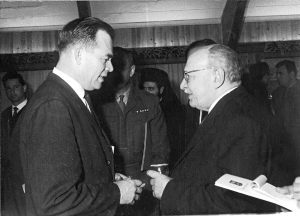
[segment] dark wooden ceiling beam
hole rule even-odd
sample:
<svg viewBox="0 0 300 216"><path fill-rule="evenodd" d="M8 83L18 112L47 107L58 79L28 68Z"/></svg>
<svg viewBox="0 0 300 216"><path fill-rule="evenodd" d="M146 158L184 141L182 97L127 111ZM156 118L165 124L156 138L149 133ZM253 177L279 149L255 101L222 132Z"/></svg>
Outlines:
<svg viewBox="0 0 300 216"><path fill-rule="evenodd" d="M223 40L223 44L227 45L232 48L236 50L236 49L238 42L242 29L244 21L244 16L245 10L249 1L250 0L227 0L222 16L221 21L222 36Z"/></svg>
<svg viewBox="0 0 300 216"><path fill-rule="evenodd" d="M90 2L88 1L77 1L77 6L78 10L79 18L90 17L91 15L91 11Z"/></svg>

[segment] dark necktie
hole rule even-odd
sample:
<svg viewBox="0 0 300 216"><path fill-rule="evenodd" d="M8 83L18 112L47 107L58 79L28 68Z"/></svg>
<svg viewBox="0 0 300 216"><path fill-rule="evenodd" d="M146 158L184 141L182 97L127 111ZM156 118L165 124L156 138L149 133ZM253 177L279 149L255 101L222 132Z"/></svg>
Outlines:
<svg viewBox="0 0 300 216"><path fill-rule="evenodd" d="M120 95L119 97L120 99L119 104L120 108L124 114L125 106L126 106L124 102L124 95Z"/></svg>
<svg viewBox="0 0 300 216"><path fill-rule="evenodd" d="M18 115L18 109L17 107L13 107L13 111L12 115L11 120L9 120L10 127L9 132L11 135L13 128L14 128L17 121Z"/></svg>
<svg viewBox="0 0 300 216"><path fill-rule="evenodd" d="M85 90L85 93L84 98L87 103L86 106L91 113L92 113L92 103L89 95Z"/></svg>
<svg viewBox="0 0 300 216"><path fill-rule="evenodd" d="M13 114L12 115L13 119L16 119L18 112L18 107L13 107Z"/></svg>

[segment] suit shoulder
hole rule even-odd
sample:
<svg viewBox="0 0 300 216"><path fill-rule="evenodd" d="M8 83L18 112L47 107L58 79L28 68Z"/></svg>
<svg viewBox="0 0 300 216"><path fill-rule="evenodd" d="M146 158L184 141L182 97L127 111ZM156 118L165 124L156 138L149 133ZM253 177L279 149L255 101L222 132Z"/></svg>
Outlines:
<svg viewBox="0 0 300 216"><path fill-rule="evenodd" d="M1 112L1 116L6 115L7 115L7 112L8 114L11 110L11 106L9 106L6 108Z"/></svg>

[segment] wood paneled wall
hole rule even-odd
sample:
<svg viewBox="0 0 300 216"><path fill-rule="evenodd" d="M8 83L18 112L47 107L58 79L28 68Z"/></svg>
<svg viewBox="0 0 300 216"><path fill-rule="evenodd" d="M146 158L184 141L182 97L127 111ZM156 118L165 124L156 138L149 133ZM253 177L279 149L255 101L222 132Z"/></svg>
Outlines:
<svg viewBox="0 0 300 216"><path fill-rule="evenodd" d="M256 42L277 41L299 40L300 38L300 20L293 20L289 21L283 21L261 22L254 22L244 23L239 42L242 43Z"/></svg>
<svg viewBox="0 0 300 216"><path fill-rule="evenodd" d="M213 25L180 26L162 27L141 28L125 29L116 29L115 34L115 39L114 44L117 46L121 46L125 48L157 47L170 46L184 46L196 40L204 38L210 38L219 42L221 42L220 25ZM7 32L0 33L0 54L24 53L37 52L44 52L57 50L58 31L45 31L43 32L21 32L5 33Z"/></svg>
<svg viewBox="0 0 300 216"><path fill-rule="evenodd" d="M210 38L218 42L222 42L220 25L216 24L212 24L210 25L176 26L152 27L146 28L116 29L115 45L127 48L155 47L170 46L184 46L196 40L206 38ZM46 31L42 32L0 32L0 54L26 53L35 52L42 52L53 51L57 49L58 31ZM300 20L291 20L293 21L252 22L244 24L239 43L275 41L300 40Z"/></svg>
<svg viewBox="0 0 300 216"><path fill-rule="evenodd" d="M222 42L220 25L214 24L210 25L176 26L157 27L126 29L116 29L115 45L127 48L159 47L170 46L185 46L196 40L206 38L210 38L218 42ZM43 32L12 32L14 33L4 32L0 33L0 54L28 53L35 52L45 52L57 50L58 31L45 31ZM275 41L300 40L300 20L292 20L294 21L268 22L253 22L244 24L239 43ZM185 95L179 88L180 83L182 79L184 64L182 62L178 63L153 65L148 65L160 68L168 72L172 85L177 95L183 103L187 102ZM25 78L33 88L35 90L45 78L45 75L50 71L28 71L24 73ZM253 63L257 61L257 55L250 53L243 53L241 57L245 65ZM8 104L6 97L3 97L3 108Z"/></svg>

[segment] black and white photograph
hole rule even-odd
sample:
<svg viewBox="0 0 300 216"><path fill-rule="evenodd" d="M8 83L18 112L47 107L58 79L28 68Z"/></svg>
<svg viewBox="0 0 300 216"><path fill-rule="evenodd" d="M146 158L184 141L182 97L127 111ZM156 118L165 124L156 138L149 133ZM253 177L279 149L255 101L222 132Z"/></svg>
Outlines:
<svg viewBox="0 0 300 216"><path fill-rule="evenodd" d="M300 0L98 0L92 1L58 0L0 0L0 127L1 173L0 216L192 216L300 216Z"/></svg>

